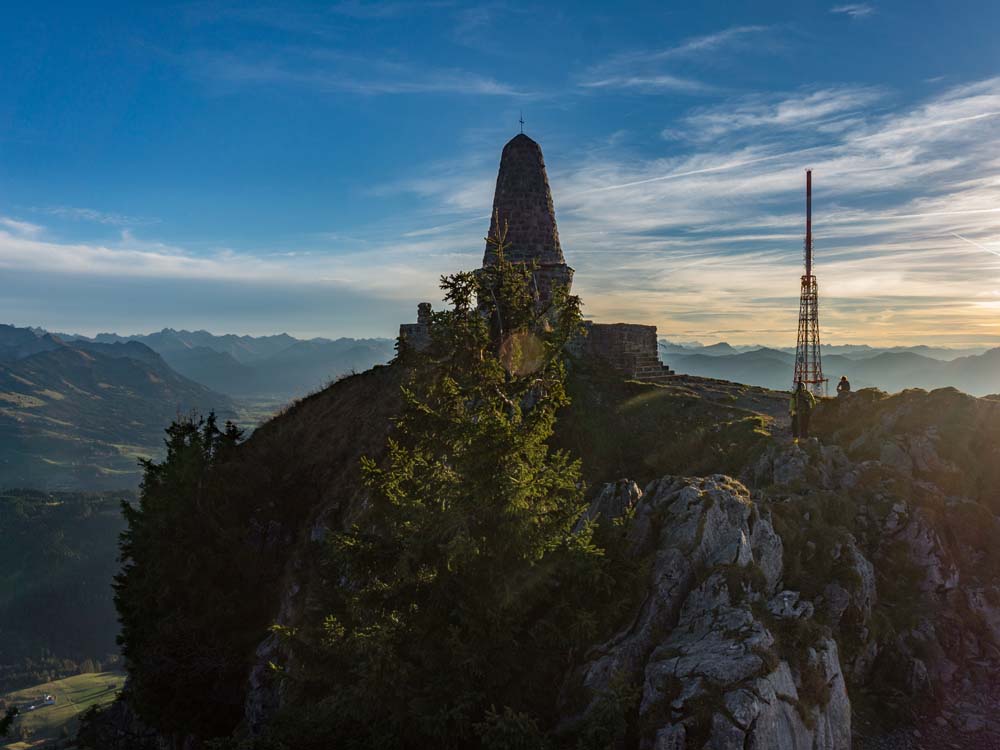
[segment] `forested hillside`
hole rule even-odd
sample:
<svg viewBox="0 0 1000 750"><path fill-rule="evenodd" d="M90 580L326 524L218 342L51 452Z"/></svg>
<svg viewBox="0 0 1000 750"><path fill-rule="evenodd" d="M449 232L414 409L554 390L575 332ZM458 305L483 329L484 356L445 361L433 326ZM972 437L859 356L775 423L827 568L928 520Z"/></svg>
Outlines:
<svg viewBox="0 0 1000 750"><path fill-rule="evenodd" d="M117 619L113 604L111 581L118 568L118 536L125 526L120 503L132 496L128 493L48 493L25 490L0 491L0 693L76 673L112 667L117 661Z"/></svg>
<svg viewBox="0 0 1000 750"><path fill-rule="evenodd" d="M136 488L140 474L138 458L161 453L163 429L180 414L215 411L225 418L235 416L235 406L230 398L183 377L169 367L157 353L139 342L112 343L76 342L66 343L50 335L40 335L28 329L0 326L0 487L30 487L48 489L97 489Z"/></svg>

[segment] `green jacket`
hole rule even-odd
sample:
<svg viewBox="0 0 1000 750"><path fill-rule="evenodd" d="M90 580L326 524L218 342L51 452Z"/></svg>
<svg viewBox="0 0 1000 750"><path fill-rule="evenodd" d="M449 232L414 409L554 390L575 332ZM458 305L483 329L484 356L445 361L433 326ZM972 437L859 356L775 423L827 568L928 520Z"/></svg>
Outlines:
<svg viewBox="0 0 1000 750"><path fill-rule="evenodd" d="M808 389L804 388L800 391L793 391L790 400L789 409L789 413L794 416L800 410L808 414L816 404L816 398Z"/></svg>

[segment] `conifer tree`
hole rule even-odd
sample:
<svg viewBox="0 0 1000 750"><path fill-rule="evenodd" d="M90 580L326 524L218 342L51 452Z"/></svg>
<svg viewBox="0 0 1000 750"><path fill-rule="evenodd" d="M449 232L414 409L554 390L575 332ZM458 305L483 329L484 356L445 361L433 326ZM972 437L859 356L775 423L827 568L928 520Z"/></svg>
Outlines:
<svg viewBox="0 0 1000 750"><path fill-rule="evenodd" d="M145 721L165 732L193 732L208 736L227 733L239 718L240 704L215 687L236 677L227 673L236 666L242 672L243 655L233 659L220 626L226 621L220 614L235 607L229 598L239 593L238 579L229 573L239 561L239 549L228 540L231 523L224 515L222 480L212 471L232 454L241 438L241 431L229 422L220 430L214 413L205 418L182 418L167 428L166 457L162 462L143 460L144 475L137 507L123 501L123 513L128 524L119 541L122 571L114 578L115 600L122 628L119 638L129 675L129 700Z"/></svg>
<svg viewBox="0 0 1000 750"><path fill-rule="evenodd" d="M611 580L601 550L593 545L589 526L573 532L584 506L579 463L547 446L559 408L569 403L564 386L566 346L581 330L580 302L564 289L555 289L550 306L541 310L535 288L535 267L506 260L504 234L493 239L497 262L478 271L441 278L448 309L432 314L428 349L405 354L412 373L404 389L405 406L381 463L367 458L362 466L372 501L352 529L334 537L324 571L329 582L326 619L298 641L322 644L297 662L312 666L311 680L300 687L312 697L325 693L317 725L299 717L286 746L403 747L477 747L496 735L494 724L533 728L549 719L559 680L577 647L592 637L598 605Z"/></svg>

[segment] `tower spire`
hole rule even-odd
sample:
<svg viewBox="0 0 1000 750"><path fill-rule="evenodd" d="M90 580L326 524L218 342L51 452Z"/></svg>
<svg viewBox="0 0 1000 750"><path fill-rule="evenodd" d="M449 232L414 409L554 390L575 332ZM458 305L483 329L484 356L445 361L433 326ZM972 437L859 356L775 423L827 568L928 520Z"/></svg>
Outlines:
<svg viewBox="0 0 1000 750"><path fill-rule="evenodd" d="M812 169L806 169L806 231L804 244L805 272L801 279L800 305L793 388L801 383L808 389L818 395L825 395L827 381L822 370L818 316L818 284L812 268L813 255L812 234L812 208L811 201L812 179Z"/></svg>
<svg viewBox="0 0 1000 750"><path fill-rule="evenodd" d="M562 286L568 291L572 283L573 269L566 264L560 243L552 197L541 147L527 135L517 134L503 148L498 169L491 221L488 237L498 237L501 231L507 231L504 253L506 260L517 263L528 263L535 265L534 278L540 300L545 304L551 299L551 291L556 286ZM482 265L487 266L497 263L497 247L487 241Z"/></svg>

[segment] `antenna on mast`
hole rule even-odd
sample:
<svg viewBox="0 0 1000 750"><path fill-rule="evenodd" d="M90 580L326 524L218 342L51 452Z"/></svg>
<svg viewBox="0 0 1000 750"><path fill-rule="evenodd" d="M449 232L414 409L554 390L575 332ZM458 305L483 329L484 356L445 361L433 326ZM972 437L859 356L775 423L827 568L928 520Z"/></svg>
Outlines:
<svg viewBox="0 0 1000 750"><path fill-rule="evenodd" d="M805 272L806 276L812 276L812 212L811 203L812 181L812 169L806 169L806 232L804 248L805 252Z"/></svg>
<svg viewBox="0 0 1000 750"><path fill-rule="evenodd" d="M812 212L811 200L812 184L812 169L806 169L806 230L804 246L805 273L801 278L800 306L793 389L800 383L817 395L825 395L827 381L822 370L818 316L818 286L816 277L813 273Z"/></svg>

